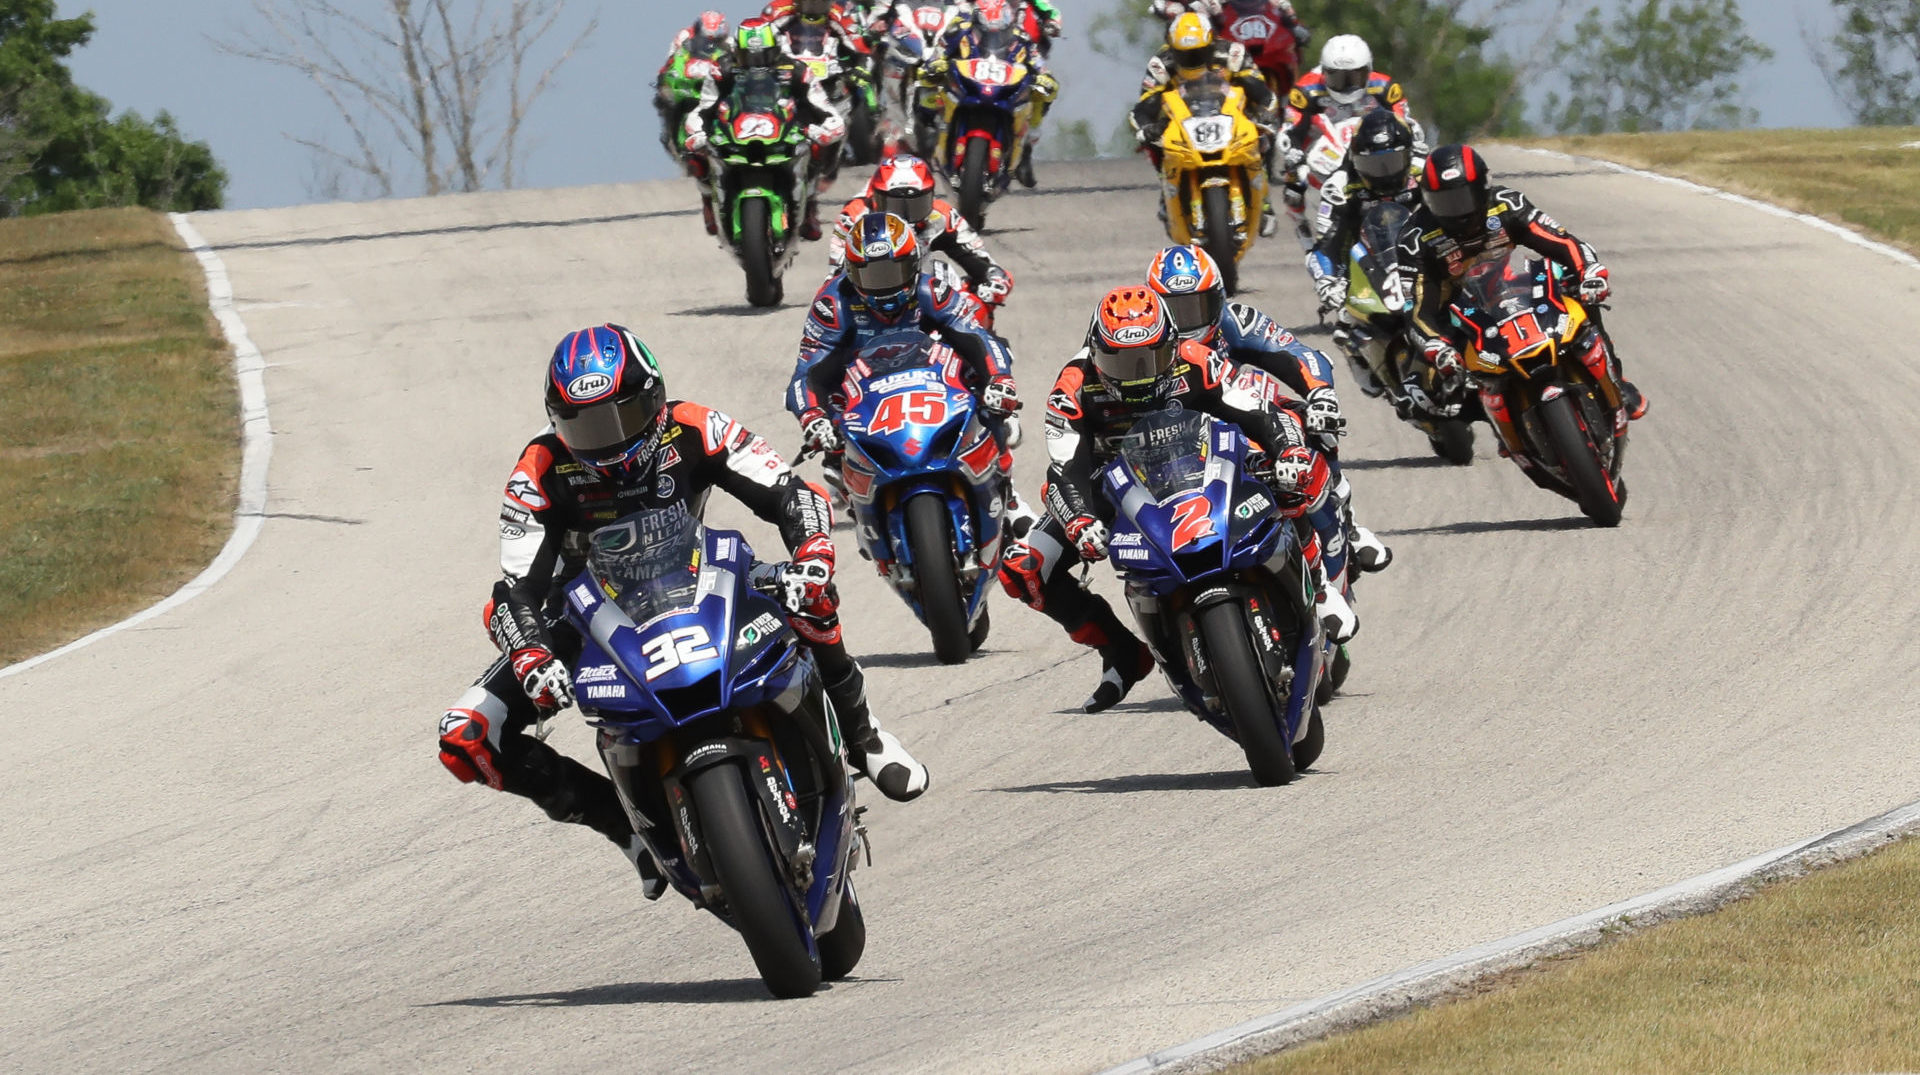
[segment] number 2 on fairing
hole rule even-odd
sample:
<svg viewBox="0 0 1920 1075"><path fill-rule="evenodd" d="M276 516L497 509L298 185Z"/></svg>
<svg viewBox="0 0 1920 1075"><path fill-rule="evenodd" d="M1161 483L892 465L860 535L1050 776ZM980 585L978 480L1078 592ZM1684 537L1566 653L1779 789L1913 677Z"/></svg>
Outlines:
<svg viewBox="0 0 1920 1075"><path fill-rule="evenodd" d="M698 625L678 629L653 637L641 647L649 662L645 678L650 681L680 666L715 659L720 655L712 645L707 629Z"/></svg>
<svg viewBox="0 0 1920 1075"><path fill-rule="evenodd" d="M1176 550L1214 533L1214 526L1211 518L1212 506L1209 498L1203 494L1190 497L1174 506L1173 515L1176 524L1172 537L1172 547Z"/></svg>
<svg viewBox="0 0 1920 1075"><path fill-rule="evenodd" d="M909 424L920 425L939 425L947 419L947 406L944 392L921 390L889 396L882 400L868 426L869 432L885 434L899 431Z"/></svg>

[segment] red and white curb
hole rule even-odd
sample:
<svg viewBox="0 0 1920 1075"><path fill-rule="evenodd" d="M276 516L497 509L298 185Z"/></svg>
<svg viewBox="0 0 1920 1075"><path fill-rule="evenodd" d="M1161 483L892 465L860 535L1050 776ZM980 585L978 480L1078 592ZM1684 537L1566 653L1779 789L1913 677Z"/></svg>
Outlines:
<svg viewBox="0 0 1920 1075"><path fill-rule="evenodd" d="M214 561L201 573L159 603L51 651L0 669L0 679L19 674L167 613L208 590L233 569L255 541L264 522L267 499L267 478L271 447L271 433L263 375L265 363L235 307L233 289L224 264L184 214L168 214L175 229L203 269L211 308L234 354L234 367L240 395L242 424L242 464L234 530Z"/></svg>
<svg viewBox="0 0 1920 1075"><path fill-rule="evenodd" d="M1594 946L1616 932L1713 910L1748 893L1754 885L1803 873L1812 868L1856 857L1920 830L1920 800L1854 825L1793 844L1622 902L1417 965L1107 1069L1100 1075L1168 1075L1212 1071L1277 1052L1287 1047L1396 1016L1441 999L1470 984L1566 952ZM1913 268L1920 268L1920 259L1827 220L1689 181L1610 162L1528 147L1508 147L1566 162L1589 165L1678 187L1804 224Z"/></svg>

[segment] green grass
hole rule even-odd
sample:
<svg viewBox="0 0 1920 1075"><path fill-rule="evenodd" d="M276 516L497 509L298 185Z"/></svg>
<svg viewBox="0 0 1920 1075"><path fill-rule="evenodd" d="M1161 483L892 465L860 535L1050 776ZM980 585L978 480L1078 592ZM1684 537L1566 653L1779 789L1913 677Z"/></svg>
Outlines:
<svg viewBox="0 0 1920 1075"><path fill-rule="evenodd" d="M1815 215L1871 234L1920 255L1920 148L1902 148L1904 143L1920 142L1920 128L1850 128L1835 130L1685 132L1637 135L1574 136L1536 141L1530 144L1677 176Z"/></svg>
<svg viewBox="0 0 1920 1075"><path fill-rule="evenodd" d="M162 215L129 208L0 221L0 497L9 507L0 524L0 665L29 657L152 603L199 572L216 553L231 527L238 468L238 403L227 349L207 309L202 274Z"/></svg>
<svg viewBox="0 0 1920 1075"><path fill-rule="evenodd" d="M1731 1072L1863 1072L1920 1070L1920 841L1908 840L1871 856L1762 890L1720 912L1649 928L1582 955L1555 960L1493 983L1476 996L1428 1008L1350 1034L1305 1046L1234 1069L1239 1075L1386 1072L1474 1075L1507 1072L1589 1075Z"/></svg>

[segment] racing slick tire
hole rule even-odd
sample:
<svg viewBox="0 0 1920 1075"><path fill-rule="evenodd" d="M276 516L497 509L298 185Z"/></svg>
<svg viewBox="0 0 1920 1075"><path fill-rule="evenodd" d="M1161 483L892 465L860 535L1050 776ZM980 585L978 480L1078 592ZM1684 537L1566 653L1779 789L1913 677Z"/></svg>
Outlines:
<svg viewBox="0 0 1920 1075"><path fill-rule="evenodd" d="M908 498L904 510L909 547L913 560L912 569L923 618L932 638L936 658L943 664L963 663L972 651L964 603L961 596L954 561L951 517L944 495L924 491Z"/></svg>
<svg viewBox="0 0 1920 1075"><path fill-rule="evenodd" d="M1199 611L1196 625L1222 702L1256 781L1263 786L1287 785L1295 776L1292 750L1282 731L1283 714L1277 710L1252 643L1251 629L1239 604L1224 601Z"/></svg>
<svg viewBox="0 0 1920 1075"><path fill-rule="evenodd" d="M1600 527L1616 527L1621 522L1622 508L1615 487L1602 468L1599 455L1570 395L1563 394L1540 405L1542 421L1551 445L1574 492L1574 498L1584 514Z"/></svg>
<svg viewBox="0 0 1920 1075"><path fill-rule="evenodd" d="M688 781L699 824L728 908L730 921L742 936L765 985L778 998L806 997L818 990L822 977L822 962L808 943L806 922L774 864L768 835L739 769L731 764L720 764L693 774Z"/></svg>

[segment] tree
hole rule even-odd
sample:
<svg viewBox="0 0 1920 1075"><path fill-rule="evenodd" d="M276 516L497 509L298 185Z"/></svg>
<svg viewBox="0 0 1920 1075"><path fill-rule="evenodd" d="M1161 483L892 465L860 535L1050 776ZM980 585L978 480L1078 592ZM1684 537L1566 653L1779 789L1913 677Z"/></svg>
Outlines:
<svg viewBox="0 0 1920 1075"><path fill-rule="evenodd" d="M1832 0L1841 24L1830 42L1833 51L1819 56L1827 81L1860 125L1909 125L1920 123L1920 0Z"/></svg>
<svg viewBox="0 0 1920 1075"><path fill-rule="evenodd" d="M1571 62L1566 74L1571 87L1566 101L1550 94L1546 107L1547 122L1560 132L1593 134L1611 131L1659 131L1746 126L1758 118L1754 110L1742 105L1738 75L1753 62L1770 60L1773 51L1747 34L1735 0L1629 0L1610 22L1603 19L1600 7L1591 8L1571 32L1562 52Z"/></svg>
<svg viewBox="0 0 1920 1075"><path fill-rule="evenodd" d="M1524 132L1526 119L1519 96L1527 71L1519 61L1492 52L1493 27L1527 0L1487 0L1470 11L1468 0L1295 0L1295 10L1321 43L1334 34L1355 33L1370 43L1377 69L1393 74L1406 90L1416 116L1429 126L1429 140ZM1119 59L1141 61L1159 44L1167 22L1148 11L1148 0L1119 0L1116 6L1092 20L1091 33L1097 50ZM1313 64L1313 46L1300 64L1303 71Z"/></svg>
<svg viewBox="0 0 1920 1075"><path fill-rule="evenodd" d="M293 139L316 153L329 171L343 169L362 176L378 196L391 196L402 182L413 182L427 195L516 185L525 119L566 62L597 29L598 15L563 49L534 74L535 54L566 12L569 0L380 0L378 16L364 17L331 0L252 0L263 29L217 45L227 52L300 72L326 96L345 125L353 147L345 152L316 139Z"/></svg>
<svg viewBox="0 0 1920 1075"><path fill-rule="evenodd" d="M157 209L188 211L219 208L227 178L204 143L188 142L165 112L151 122L130 111L114 117L109 101L74 84L64 59L90 39L94 31L92 16L56 19L54 0L0 0L0 216L50 212L67 209L138 204Z"/></svg>

